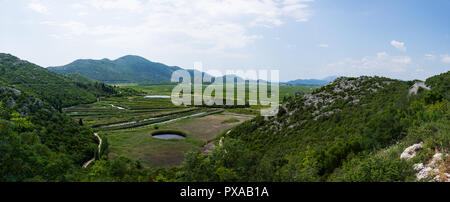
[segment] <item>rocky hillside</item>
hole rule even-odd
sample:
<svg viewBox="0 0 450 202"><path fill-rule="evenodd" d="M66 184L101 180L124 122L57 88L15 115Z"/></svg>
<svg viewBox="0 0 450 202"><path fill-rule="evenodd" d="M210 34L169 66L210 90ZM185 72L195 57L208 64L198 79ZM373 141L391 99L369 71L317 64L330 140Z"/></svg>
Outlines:
<svg viewBox="0 0 450 202"><path fill-rule="evenodd" d="M20 59L12 55L0 53L0 85L4 87L8 86L27 93L31 96L39 98L43 101L50 103L56 108L71 106L76 104L94 102L98 96L108 96L116 93L114 88L100 83L92 83L80 82L48 71L44 68L26 61Z"/></svg>
<svg viewBox="0 0 450 202"><path fill-rule="evenodd" d="M450 147L448 103L443 90L449 81L447 73L428 79L427 84L432 80L433 85L425 88L419 87L416 94L409 93L416 83L415 81L408 82L379 77L340 78L310 94L299 97L291 97L281 108L278 116L269 118L258 117L235 128L223 137L218 148L207 156L188 155L182 180L196 180L192 176L213 181L406 181L427 180L415 177L418 171L414 170L414 163L421 163L428 166L428 160L433 158L434 150L447 151ZM404 149L419 142L425 142L426 152L413 160L400 159L400 156ZM195 164L200 164L208 168L206 172Z"/></svg>

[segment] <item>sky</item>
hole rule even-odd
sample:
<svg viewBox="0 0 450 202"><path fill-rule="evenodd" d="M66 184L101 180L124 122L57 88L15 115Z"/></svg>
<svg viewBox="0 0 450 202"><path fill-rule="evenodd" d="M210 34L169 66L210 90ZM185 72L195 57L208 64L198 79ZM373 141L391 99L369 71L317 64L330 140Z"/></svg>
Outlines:
<svg viewBox="0 0 450 202"><path fill-rule="evenodd" d="M227 70L270 69L279 71L281 81L332 76L347 76L376 75L405 80L424 79L450 70L450 1L446 0L338 0L158 0L0 0L0 52L9 53L44 67L65 65L77 59L115 59L125 55L139 55L152 61L185 68L193 68L194 62L202 62L205 70L216 69L223 72Z"/></svg>

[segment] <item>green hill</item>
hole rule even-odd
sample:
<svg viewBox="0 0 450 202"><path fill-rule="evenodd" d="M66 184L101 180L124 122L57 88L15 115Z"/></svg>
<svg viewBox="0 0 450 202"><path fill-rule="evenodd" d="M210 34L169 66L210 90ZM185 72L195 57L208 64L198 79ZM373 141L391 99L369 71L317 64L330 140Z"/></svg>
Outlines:
<svg viewBox="0 0 450 202"><path fill-rule="evenodd" d="M53 107L30 95L17 89L3 86L0 91L0 181L4 182L27 181L66 181L65 175L81 168L83 164L95 155L97 146L96 139L93 135L93 131L87 127L83 127L66 115L58 112Z"/></svg>
<svg viewBox="0 0 450 202"><path fill-rule="evenodd" d="M94 102L98 96L108 96L113 94L116 92L114 88L104 84L89 82L91 83L80 82L69 77L65 77L48 71L44 68L26 61L22 60L12 55L0 53L0 85L9 86L25 92L32 96L37 97L44 101L49 102L53 107L60 108L70 106L82 103Z"/></svg>
<svg viewBox="0 0 450 202"><path fill-rule="evenodd" d="M426 84L430 86L436 93L443 96L448 100L450 99L450 71L445 73L431 77L430 78L426 80Z"/></svg>
<svg viewBox="0 0 450 202"><path fill-rule="evenodd" d="M207 156L194 152L188 154L181 170L174 173L167 173L168 177L178 181L416 181L416 172L413 168L415 163L428 164L436 151L448 152L450 148L450 136L448 102L448 94L449 72L430 78L425 82L431 86L431 90L420 89L417 94L409 94L409 90L415 83L376 77L340 78L310 94L301 97L291 98L282 106L278 115L271 118L258 117L235 128L221 139L216 150ZM408 147L423 141L424 149L412 160L400 159L400 154ZM448 158L446 163L442 164L442 172L449 172L450 162Z"/></svg>
<svg viewBox="0 0 450 202"><path fill-rule="evenodd" d="M73 81L83 83L92 83L99 82L84 76L78 73L71 73L69 74L63 75Z"/></svg>
<svg viewBox="0 0 450 202"><path fill-rule="evenodd" d="M53 72L64 75L73 73L77 73L98 81L112 83L129 83L152 82L152 83L169 82L173 72L182 68L177 67L173 67L158 63L153 62L141 57L128 55L115 60L104 59L102 60L77 60L67 65L58 67L49 67L47 69Z"/></svg>
<svg viewBox="0 0 450 202"><path fill-rule="evenodd" d="M75 121L69 116L58 111L62 107L83 103L94 102L98 96L124 96L131 95L138 92L128 89L114 88L105 84L88 79L80 75L73 75L63 76L50 72L43 68L8 54L0 54L0 167L0 181L4 182L31 181L69 181L74 172L81 172L81 166L93 157L98 156L97 149L98 141L90 127L83 126L82 121Z"/></svg>

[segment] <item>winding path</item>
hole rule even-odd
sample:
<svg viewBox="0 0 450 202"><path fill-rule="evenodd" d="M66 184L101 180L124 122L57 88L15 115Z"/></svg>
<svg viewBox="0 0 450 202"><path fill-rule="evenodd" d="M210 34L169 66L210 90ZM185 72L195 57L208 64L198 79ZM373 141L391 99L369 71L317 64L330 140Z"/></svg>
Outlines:
<svg viewBox="0 0 450 202"><path fill-rule="evenodd" d="M100 136L96 133L93 134L98 138L99 141L98 150L99 155L101 152L102 138L101 140ZM95 162L95 155L94 157L84 164L83 165L82 167L85 168L90 165L94 160Z"/></svg>

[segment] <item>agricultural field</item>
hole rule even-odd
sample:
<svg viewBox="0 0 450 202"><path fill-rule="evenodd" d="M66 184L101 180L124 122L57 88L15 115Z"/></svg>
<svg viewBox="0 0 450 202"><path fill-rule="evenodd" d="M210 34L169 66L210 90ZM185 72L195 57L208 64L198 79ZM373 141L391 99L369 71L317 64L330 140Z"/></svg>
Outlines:
<svg viewBox="0 0 450 202"><path fill-rule="evenodd" d="M109 157L113 159L122 156L141 162L144 167L164 167L178 165L183 161L184 153L191 150L202 150L203 146L212 141L220 134L241 123L254 117L247 115L230 113L220 108L202 108L196 107L174 106L168 98L147 98L143 96L103 98L92 104L88 104L80 105L64 109L74 120L81 120L82 124L90 126L99 132L100 136L108 141L110 150ZM164 140L153 138L151 133L162 130L174 130L183 132L185 139L181 140Z"/></svg>
<svg viewBox="0 0 450 202"><path fill-rule="evenodd" d="M191 113L196 111L196 108L192 108L176 106L171 103L170 99L162 98L146 98L143 96L135 96L137 97L132 97L122 98L124 97L103 98L99 99L98 102L91 104L80 105L64 109L64 111L75 119L82 119L83 124L96 128L100 128L102 129L113 126L117 124L141 121L141 120L152 121L153 118L171 117L172 116L181 115L184 113Z"/></svg>
<svg viewBox="0 0 450 202"><path fill-rule="evenodd" d="M150 94L159 95L171 95L172 89L177 85L171 84L162 85L164 84L145 85L136 84L130 83L126 83L128 84L117 84L118 86L126 88L130 88L138 91L142 91L145 92L150 95Z"/></svg>
<svg viewBox="0 0 450 202"><path fill-rule="evenodd" d="M119 84L119 86L126 88L130 88L138 91L142 91L148 94L159 95L171 95L172 91L172 89L177 85L173 84L156 84L152 85L148 84L149 85L141 84L135 84L130 83L126 84ZM311 86L293 85L281 84L279 87L279 93L280 101L282 101L284 97L295 96L297 92L298 94L299 92L306 93L310 93L316 89L320 87L321 86ZM247 97L248 99L249 95L248 85L246 87L246 99ZM207 85L203 85L203 91L209 86ZM194 94L194 90L190 91ZM226 96L226 93L224 93L224 96ZM267 88L270 89L270 86ZM222 88L225 89L225 87Z"/></svg>
<svg viewBox="0 0 450 202"><path fill-rule="evenodd" d="M141 128L107 131L100 132L100 136L108 138L110 150L109 157L112 159L122 156L139 161L145 167L168 167L178 165L183 162L185 153L191 150L201 151L206 144L216 139L217 136L224 133L233 127L243 122L252 118L252 116L245 116L237 114L225 113L220 113L199 117L184 119L174 122L158 125L158 129L151 126ZM183 132L186 136L184 140L169 140L157 139L152 136L152 133L160 130L174 130ZM223 121L234 118L239 122L228 123Z"/></svg>
<svg viewBox="0 0 450 202"><path fill-rule="evenodd" d="M175 85L149 85L125 84L121 88L129 88L144 92L147 96L114 97L100 98L95 103L79 105L63 109L67 114L84 125L90 126L96 130L102 138L107 139L109 146L109 158L113 159L123 156L140 162L142 166L149 168L174 166L182 163L186 152L191 150L204 151L212 146L217 137L247 120L254 118L263 106L251 106L234 108L208 107L175 106L171 101L170 96L172 90ZM281 85L280 90L280 97L292 96L299 92L310 92L316 87L306 86L295 86ZM183 134L181 139L160 139L153 137L155 132L171 131Z"/></svg>

